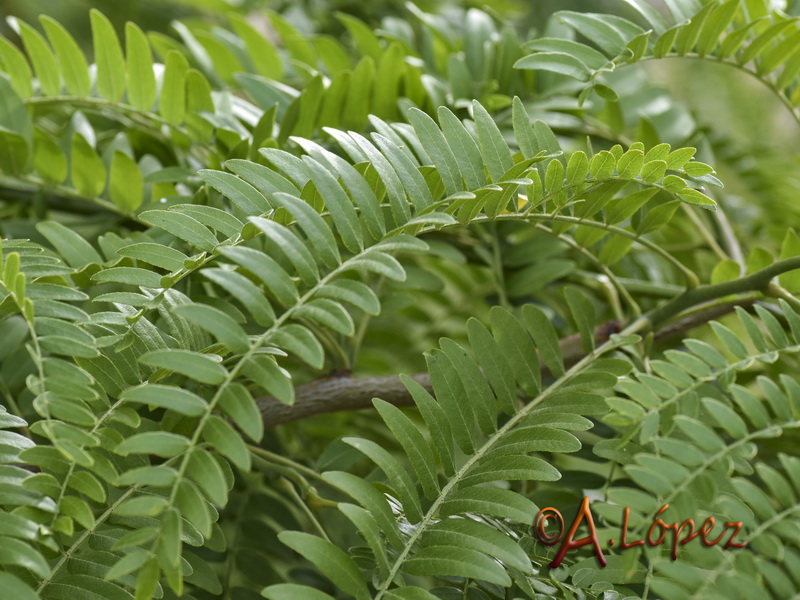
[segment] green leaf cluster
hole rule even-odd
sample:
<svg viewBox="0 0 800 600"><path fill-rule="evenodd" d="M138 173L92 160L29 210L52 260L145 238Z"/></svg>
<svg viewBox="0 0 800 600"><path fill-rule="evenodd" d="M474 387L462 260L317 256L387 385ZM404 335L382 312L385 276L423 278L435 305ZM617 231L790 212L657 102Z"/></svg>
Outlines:
<svg viewBox="0 0 800 600"><path fill-rule="evenodd" d="M90 52L52 17L33 24L10 18L15 39L0 38L0 491L0 586L15 598L322 598L691 597L788 597L797 593L800 387L792 374L800 339L798 236L782 222L781 243L749 241L725 215L733 201L716 177L731 161L663 89L637 95L633 62L687 56L730 64L766 83L797 117L800 42L796 19L755 2L669 2L669 19L642 1L628 0L637 22L609 14L557 11L543 34L523 34L484 10L429 14L414 6L376 26L341 13L342 38L306 33L282 13L266 12L262 22L234 11L172 23L173 37L127 24L121 37L108 17L92 9ZM570 555L560 569L547 568L556 551L534 538L530 526L540 507L576 505L588 493L604 538L619 530L622 506L631 507L630 531L641 534L667 502L666 517L743 521L747 550L684 549L672 562L668 547L613 554L604 570L588 554Z"/></svg>

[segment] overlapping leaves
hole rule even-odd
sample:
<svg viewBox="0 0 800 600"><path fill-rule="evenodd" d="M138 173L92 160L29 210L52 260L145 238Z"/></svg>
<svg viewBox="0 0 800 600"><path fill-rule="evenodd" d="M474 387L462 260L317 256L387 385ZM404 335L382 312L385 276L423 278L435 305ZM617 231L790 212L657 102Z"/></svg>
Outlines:
<svg viewBox="0 0 800 600"><path fill-rule="evenodd" d="M758 305L758 320L740 308L735 324L739 333L716 321L710 324L718 341L717 345L687 338L681 350L666 350L664 359L650 360L651 373L637 372L619 381L616 389L626 396L612 400L612 412L603 419L619 431L619 436L595 445L595 453L622 466L621 477L608 488L608 503L595 503L595 510L617 528L621 523L623 506L631 506L630 531L638 539L646 535L655 514L666 503L671 507L660 516L666 524L692 518L699 527L709 515L715 517L718 525L708 540L718 539L724 522L742 522L742 530L735 541L747 544L747 549L699 548L681 547L678 563L669 558L671 546L652 559L651 588L665 598L722 597L731 586L770 591L780 598L796 585L791 582L796 541L798 464L794 455L766 450L771 441L785 434L792 437L800 424L799 386L795 378L785 373L774 380L760 375L755 387L744 382L742 373L756 362L773 363L781 356L798 352L799 314L782 300L780 316ZM699 573L708 569L715 571L711 578ZM594 580L606 582L601 573Z"/></svg>
<svg viewBox="0 0 800 600"><path fill-rule="evenodd" d="M645 2L630 0L630 4L634 7L645 24L644 28L624 18L607 14L558 11L552 18L583 36L584 41L557 39L537 39L526 44L526 49L534 51L515 62L515 68L554 72L590 84L586 91L593 89L602 97L616 98L616 94L603 82L602 75L621 66L645 60L676 56L711 59L727 63L747 71L773 89L796 114L800 100L796 78L800 75L800 36L798 32L798 19L778 12L755 9L750 3L734 0L708 2L694 14L679 3L672 7L673 25ZM749 11L754 11L758 16L750 17Z"/></svg>
<svg viewBox="0 0 800 600"><path fill-rule="evenodd" d="M565 71L613 100L598 78L606 68L647 55L723 53L790 89L796 57L793 21L748 25L715 42L735 18L734 3L711 4L686 25L654 27L661 37L650 49L647 33L620 19L561 12L557 18L592 35L600 50L568 40L539 39L527 44L534 57L524 58L512 29L499 30L484 12L467 11L464 38L452 36L439 20L415 11L423 26L420 42L400 29L388 45L357 20L343 19L356 45L356 61L336 40L303 36L277 14L271 18L284 47L279 51L242 18L230 18L234 34L176 25L183 44L127 26L123 47L106 18L92 12L95 65L90 66L70 35L52 19L42 18L46 39L29 25L13 20L25 53L0 39L0 137L2 174L66 197L87 199L136 223L136 230L106 233L94 244L58 221L42 221L36 228L50 249L20 240L4 241L0 295L3 380L21 390L38 418L28 426L38 442L3 431L4 480L0 495L5 567L1 585L19 597L64 597L77 587L102 598L146 598L200 588L215 594L221 587L210 567L186 546L224 551L217 512L226 505L237 470L248 471L252 458L246 441L259 442L265 429L255 398L266 395L291 404L295 385L289 366L295 358L312 372L324 372L333 338L353 336L356 316L381 312L374 279L404 280L403 253L429 250L418 235L494 220L547 223L555 237L567 231L604 266L614 265L637 243L670 257L645 237L667 223L681 202L713 209L714 203L698 186L717 183L710 166L692 160L695 149L638 144L564 156L550 127L531 118L517 94L534 90L525 68ZM281 535L345 593L364 598L372 586L385 597L428 597L403 576L468 578L528 590L538 585L533 564L498 519L527 524L536 509L523 495L492 483L554 480L560 473L539 454L578 450L576 434L606 408L603 396L629 368L628 362L594 357L565 372L555 334L545 314L529 305L518 316L495 308L488 328L474 319L467 325L468 347L446 339L427 357L434 395L407 379L422 421L378 400L375 405L411 466L367 439L346 439L383 473L381 487L344 472L326 473L326 482L351 498L337 508L367 541L373 577L368 579L348 554L320 538L296 532ZM687 445L701 404L729 436L743 431L729 400L754 405L744 391L688 398L686 420L646 405L637 441L646 450L624 470L638 486L660 494L652 469L666 461L649 447ZM716 369L719 356L695 343L692 355L672 354L636 386L683 385L676 367L703 379L702 361ZM109 116L159 144L143 156L130 136L108 136L76 108ZM571 290L567 298L587 353L594 348L590 304ZM778 421L785 416L794 389L787 379L783 390L764 387ZM618 428L639 411L617 397L608 423ZM757 468L766 485L785 491L788 481L765 462ZM744 457L751 446L725 444L725 456L747 477ZM795 556L769 534L761 537L765 556ZM773 355L751 322L743 324L765 359ZM785 342L780 324L760 315L777 346ZM494 111L510 104L511 131L499 128ZM659 590L672 594L669 567L657 567ZM289 597L299 589L289 584L268 589L272 597ZM27 426L8 413L0 422L5 429ZM684 473L677 457L659 477ZM761 497L750 493L745 502L756 513ZM223 88L237 84L253 103ZM540 362L558 379L543 383ZM794 463L785 463L788 479L796 478ZM671 259L693 285L692 273ZM744 495L749 483L731 483Z"/></svg>
<svg viewBox="0 0 800 600"><path fill-rule="evenodd" d="M582 445L572 432L592 427L585 415L600 415L608 410L604 395L631 366L625 361L601 358L603 351L565 372L555 332L540 308L526 304L518 317L496 306L491 313L491 330L474 318L467 323L468 347L443 337L439 348L426 355L434 396L412 378L401 376L422 418L420 424L398 408L377 398L373 403L404 454L404 462L370 440L354 437L343 440L368 457L383 474L385 489L347 472L324 472L324 480L356 502L343 501L337 506L365 538L373 558L374 577L361 578L355 561L329 542L307 534L286 531L279 538L314 564L340 589L357 597L434 597L404 578L410 576L474 579L509 588L515 581L524 587L537 570L518 542L497 520L507 520L519 526L530 523L538 508L514 488L487 484L505 481L555 481L562 475L542 454L575 453ZM537 356L542 356L553 371L564 374L551 385L542 383ZM264 590L266 597L281 598L289 588L281 584ZM370 592L363 579L376 582Z"/></svg>
<svg viewBox="0 0 800 600"><path fill-rule="evenodd" d="M475 104L475 136L447 110L440 113L441 126L420 111L411 115L416 155L394 141L401 131L385 124L370 140L358 134L329 130L350 161L309 140L295 139L306 153L300 157L279 149L262 150L270 167L237 159L228 163L231 172L206 170L199 175L230 202L230 208L183 204L138 215L152 229L127 239L107 235L100 247L105 257L78 235L57 223L42 223L39 229L64 260L56 265L82 286L99 286L94 303L110 304L114 310L88 314L74 306L86 297L72 287L49 284L51 298L27 302L23 283L11 283L19 310L31 305L43 387L33 387L36 409L48 419L34 423L35 433L49 439L59 454L68 457L66 472L58 470L57 458L38 448L24 459L41 468L62 474L43 487L64 512L61 531L103 532L116 518L162 524L139 529L132 543L121 528L114 549L136 547L133 557L115 561L109 577L119 581L132 571L138 572L137 594L145 595L157 588L160 571L177 593L182 587L180 543L212 543L217 506L225 505L233 477L227 462L246 470L250 459L241 437L217 412L257 442L264 431L252 392L257 388L286 403L293 401L294 385L279 360L288 353L318 370L324 361L322 329L347 336L355 331L350 306L369 314L379 311L378 297L354 274L375 275L402 280L405 274L394 253L425 250L425 244L409 236L447 225L509 215L526 220L538 207L550 207L538 219L558 218L558 212L578 211L567 219L590 221L624 184L667 187L642 175L646 165L642 151L591 159L574 154L566 169L540 145L554 138L542 123L532 128L518 111L516 123L521 154L513 154L484 108ZM659 147L668 165L679 173L692 152ZM197 277L211 285L210 296L189 298L180 288ZM132 485L102 514L93 503L105 503L111 487ZM474 448L469 429L454 428L462 452ZM141 419L140 406L167 411L161 422ZM50 377L44 370L51 355L74 357L74 365L59 358ZM482 432L492 431L493 413L478 412ZM66 493L77 477L88 500ZM514 405L512 391L498 387L505 409ZM58 586L61 563L40 587ZM529 390L539 386L532 370L524 382ZM640 202L623 210L625 219L642 206ZM368 164L376 175L368 178L358 164ZM518 369L526 364L523 353L511 362ZM468 474L476 482L486 479L481 470ZM537 168L546 165L543 187ZM18 280L9 265L8 282ZM521 185L530 190L526 198L519 194ZM681 164L667 162L680 154Z"/></svg>

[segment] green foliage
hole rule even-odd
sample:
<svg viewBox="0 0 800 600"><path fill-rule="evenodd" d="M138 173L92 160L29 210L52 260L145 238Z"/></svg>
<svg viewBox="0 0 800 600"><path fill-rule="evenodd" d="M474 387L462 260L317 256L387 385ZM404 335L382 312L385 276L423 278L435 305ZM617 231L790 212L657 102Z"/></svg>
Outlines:
<svg viewBox="0 0 800 600"><path fill-rule="evenodd" d="M86 54L67 29L48 16L37 26L10 18L19 39L0 38L0 395L0 545L0 586L17 598L289 598L724 597L788 597L797 593L800 385L791 374L800 345L799 241L784 221L779 239L748 237L725 216L731 202L715 173L741 160L698 126L687 110L632 65L669 56L727 63L765 83L800 121L800 41L796 18L769 10L765 2L669 2L670 21L643 2L627 1L637 22L614 15L559 10L539 34L525 35L486 12L425 13L415 6L376 25L339 13L345 37L306 33L279 12L175 21L173 37L127 23L122 36L99 10L90 11L91 52ZM574 507L588 494L603 542L620 530L623 506L631 509L628 531L641 538L654 519L742 521L746 550L684 546L674 562L668 546L608 553L604 570L588 552L571 554L557 570L547 567L557 552L534 537L531 526L539 507Z"/></svg>

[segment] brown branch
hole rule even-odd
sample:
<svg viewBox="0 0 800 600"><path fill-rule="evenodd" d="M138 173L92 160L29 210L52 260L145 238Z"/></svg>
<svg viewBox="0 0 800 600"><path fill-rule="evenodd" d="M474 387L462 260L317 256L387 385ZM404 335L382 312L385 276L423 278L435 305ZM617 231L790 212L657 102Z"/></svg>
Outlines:
<svg viewBox="0 0 800 600"><path fill-rule="evenodd" d="M363 409L372 406L372 399L378 397L397 406L413 405L413 401L398 376L390 376L355 378L345 375L332 375L298 386L295 391L295 402L291 405L284 404L271 397L258 398L257 402L264 420L265 427L270 427L323 413ZM427 373L410 375L427 389L431 390L430 378Z"/></svg>
<svg viewBox="0 0 800 600"><path fill-rule="evenodd" d="M294 405L286 405L271 397L258 398L257 403L267 428L324 413L371 408L373 398L378 397L397 406L413 406L413 400L397 375L359 378L342 375L331 375L297 387ZM655 334L655 342L661 342L674 337L730 312L737 306L748 308L755 302L752 298L707 307L696 311L659 329ZM580 336L576 334L560 339L560 345L565 364L569 367L583 357ZM599 326L596 331L596 341L601 344L612 333L618 330L618 322L610 321ZM410 375L431 393L432 389L429 374L423 373ZM547 368L543 366L543 376L547 375Z"/></svg>

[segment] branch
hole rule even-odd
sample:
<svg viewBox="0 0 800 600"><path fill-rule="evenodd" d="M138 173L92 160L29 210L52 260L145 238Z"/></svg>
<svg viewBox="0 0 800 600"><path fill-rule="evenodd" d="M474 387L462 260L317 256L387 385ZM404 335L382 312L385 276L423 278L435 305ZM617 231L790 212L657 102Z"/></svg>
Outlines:
<svg viewBox="0 0 800 600"><path fill-rule="evenodd" d="M413 400L397 376L356 378L332 375L297 387L294 405L286 405L270 397L257 398L257 403L267 428L324 413L371 408L373 398L378 397L397 406L413 406ZM689 309L697 307L691 312L657 330L654 337L656 343L672 338L728 313L736 307L750 307L756 301L752 295L724 302L707 303L732 295L750 292L767 292L772 279L781 273L800 268L800 257L793 257L773 264L753 274L735 280L690 289L649 313L645 318L654 326L658 326ZM579 334L574 334L559 340L565 366L570 366L583 358ZM605 341L619 326L618 322L610 321L597 328L595 335L597 343ZM432 389L428 373L411 375L430 392ZM548 374L545 367L542 375Z"/></svg>
<svg viewBox="0 0 800 600"><path fill-rule="evenodd" d="M271 397L258 398L257 403L264 420L265 427L271 427L323 413L347 410L357 410L371 407L373 398L378 397L397 406L409 406L413 404L413 400L397 375L375 377L355 378L345 375L331 375L297 387L295 391L295 402L291 405L284 404ZM429 374L423 373L410 376L429 391L432 390Z"/></svg>
<svg viewBox="0 0 800 600"><path fill-rule="evenodd" d="M397 375L357 378L346 375L330 375L295 388L295 404L286 405L271 397L263 397L256 400L267 428L323 413L371 408L373 398L377 397L396 406L410 406L414 404L413 400ZM579 334L573 334L560 340L561 351L564 362L567 367L579 361L584 355ZM601 343L607 340L609 335L619 330L619 322L610 321L599 326L595 334L596 343ZM427 390L433 392L428 372L410 375ZM542 376L550 375L548 369L542 364Z"/></svg>
<svg viewBox="0 0 800 600"><path fill-rule="evenodd" d="M800 268L800 257L792 257L775 263L750 275L729 281L690 289L648 314L647 318L652 325L658 325L685 310L704 303L735 294L757 291L763 292L767 291L773 278L783 273Z"/></svg>
<svg viewBox="0 0 800 600"><path fill-rule="evenodd" d="M257 403L264 420L264 425L268 428L324 413L371 408L373 398L378 397L397 406L413 406L413 400L397 375L356 378L345 375L330 375L297 387L294 405L286 405L271 397L258 398ZM659 330L655 335L656 342L668 339L690 330L730 311L736 306L751 306L753 299L713 306L688 316ZM565 364L568 368L583 357L580 335L574 334L560 340L560 345ZM610 321L599 326L596 331L596 342L601 343L617 329L617 321ZM427 390L433 392L428 373L410 375ZM550 374L542 364L543 376Z"/></svg>

